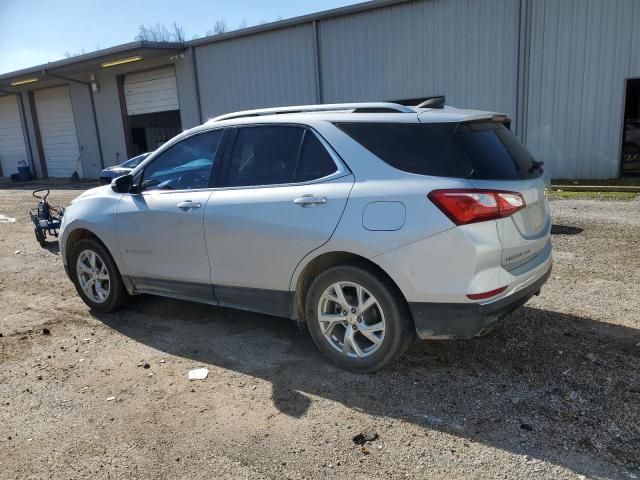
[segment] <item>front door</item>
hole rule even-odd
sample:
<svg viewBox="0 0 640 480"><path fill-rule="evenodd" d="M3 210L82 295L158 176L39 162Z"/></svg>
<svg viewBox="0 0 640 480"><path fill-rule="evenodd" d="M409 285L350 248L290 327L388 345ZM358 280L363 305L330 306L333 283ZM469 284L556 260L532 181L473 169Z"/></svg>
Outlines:
<svg viewBox="0 0 640 480"><path fill-rule="evenodd" d="M212 191L210 186L213 179L214 165L223 130L216 130L188 137L156 156L135 179L140 188L141 194L124 194L117 210L116 227L119 248L126 272L138 290L186 298L198 299L215 303L210 280L210 265L205 243L203 220L205 208Z"/></svg>
<svg viewBox="0 0 640 480"><path fill-rule="evenodd" d="M329 240L343 212L354 178L312 130L293 126L264 126L240 127L225 161L228 188L214 190L207 204L204 223L207 248L212 264L212 282L221 305L244 308L284 316L288 314L288 289L295 267L309 253Z"/></svg>

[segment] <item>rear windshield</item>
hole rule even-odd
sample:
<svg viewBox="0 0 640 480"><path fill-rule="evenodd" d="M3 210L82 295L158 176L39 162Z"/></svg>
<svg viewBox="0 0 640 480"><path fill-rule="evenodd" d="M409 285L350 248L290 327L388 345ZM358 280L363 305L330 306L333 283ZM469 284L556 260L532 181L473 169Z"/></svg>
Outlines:
<svg viewBox="0 0 640 480"><path fill-rule="evenodd" d="M536 177L543 173L540 165L534 161L531 155L502 123L491 121L486 122L409 124L405 123L336 123L336 126L388 164L402 171L424 175L475 179L516 180Z"/></svg>

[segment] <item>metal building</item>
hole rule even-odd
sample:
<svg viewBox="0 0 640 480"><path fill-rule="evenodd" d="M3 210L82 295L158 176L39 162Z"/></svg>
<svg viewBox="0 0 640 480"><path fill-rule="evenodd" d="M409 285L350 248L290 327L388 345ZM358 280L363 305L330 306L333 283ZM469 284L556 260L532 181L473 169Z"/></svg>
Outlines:
<svg viewBox="0 0 640 480"><path fill-rule="evenodd" d="M445 93L448 105L500 111L512 116L512 128L555 178L605 179L640 173L640 30L632 28L640 22L640 3L636 0L378 0L178 44L135 42L7 74L0 75L0 177L15 173L19 162L24 160L39 177L67 177L76 169L84 178L96 178L99 170L156 147L180 131L220 114L241 109L295 104L416 98Z"/></svg>

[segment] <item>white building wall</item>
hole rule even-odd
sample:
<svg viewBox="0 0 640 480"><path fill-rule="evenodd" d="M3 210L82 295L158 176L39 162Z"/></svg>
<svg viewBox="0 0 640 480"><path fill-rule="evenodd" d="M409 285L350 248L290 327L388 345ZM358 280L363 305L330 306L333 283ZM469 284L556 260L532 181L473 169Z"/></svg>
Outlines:
<svg viewBox="0 0 640 480"><path fill-rule="evenodd" d="M538 159L544 161L553 178L592 179L605 179L619 176L625 78L640 77L640 0L530 0L530 42L528 87L525 91L526 111L525 143Z"/></svg>
<svg viewBox="0 0 640 480"><path fill-rule="evenodd" d="M509 114L516 121L519 15L519 2L511 0L425 0L401 4L319 21L319 35L324 99L327 103L349 101L374 101L421 97L445 93L448 105L497 111Z"/></svg>

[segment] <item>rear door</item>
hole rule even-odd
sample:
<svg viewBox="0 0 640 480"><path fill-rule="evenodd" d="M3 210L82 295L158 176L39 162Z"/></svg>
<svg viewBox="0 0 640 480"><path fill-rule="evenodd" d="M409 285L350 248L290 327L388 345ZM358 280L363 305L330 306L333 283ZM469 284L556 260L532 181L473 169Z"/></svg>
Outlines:
<svg viewBox="0 0 640 480"><path fill-rule="evenodd" d="M470 182L476 188L511 191L521 193L527 206L510 216L496 221L499 237L503 248L502 265L508 270L518 267L546 249L551 249L550 240L551 218L546 193L546 183L541 164L536 162L510 131L500 123L487 121L479 122L461 123L455 135L457 144L464 154L471 167Z"/></svg>
<svg viewBox="0 0 640 480"><path fill-rule="evenodd" d="M273 125L244 126L235 130L225 157L226 188L214 190L206 206L204 225L207 249L211 260L211 279L221 305L241 307L278 315L288 315L288 290L293 271L303 257L329 240L343 212L354 178L328 146L313 130L298 126Z"/></svg>

